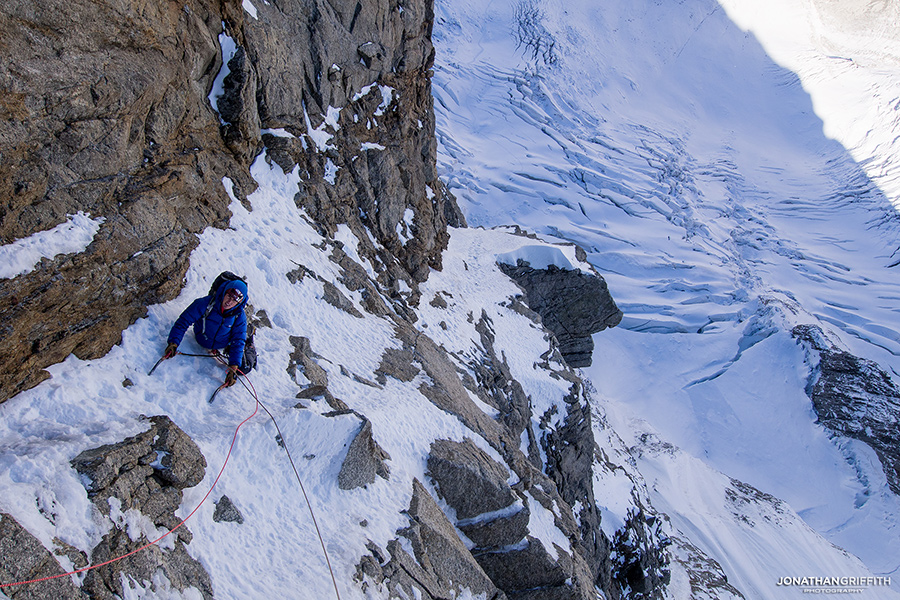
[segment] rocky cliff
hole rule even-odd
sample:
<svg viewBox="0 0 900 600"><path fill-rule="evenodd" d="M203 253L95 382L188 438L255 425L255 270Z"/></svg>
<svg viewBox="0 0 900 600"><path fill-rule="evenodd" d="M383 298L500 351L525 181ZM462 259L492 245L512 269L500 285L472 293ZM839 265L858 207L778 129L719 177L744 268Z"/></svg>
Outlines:
<svg viewBox="0 0 900 600"><path fill-rule="evenodd" d="M413 285L440 263L447 219L462 219L436 177L434 125L430 87L432 9L429 2L259 2L252 15L237 2L193 1L178 3L55 1L6 1L0 9L0 47L5 57L0 73L0 243L5 244L56 227L80 211L103 223L84 252L44 258L31 272L0 281L0 337L5 343L0 365L0 402L44 379L46 367L71 354L88 359L106 354L128 324L146 314L146 306L173 298L180 290L197 234L209 226L227 227L230 200L221 182L227 176L241 199L255 188L247 168L263 147L285 170L300 169L302 177L296 200L325 232L347 222L369 244L366 250L378 259L382 284L389 287L402 279Z"/></svg>
<svg viewBox="0 0 900 600"><path fill-rule="evenodd" d="M897 426L900 421L900 391L889 374L873 361L856 356L834 343L817 325L797 325L792 332L795 338L804 345L811 368L807 391L820 424L827 428L832 436L855 439L870 446L877 455L889 487L895 494L900 494L900 437Z"/></svg>
<svg viewBox="0 0 900 600"><path fill-rule="evenodd" d="M43 258L33 269L0 281L0 329L5 351L0 360L0 402L36 386L49 375L44 369L73 354L84 360L104 356L148 307L179 296L201 231L234 227L230 207L257 215L271 236L297 235L261 208L250 166L263 160L289 180L291 209L313 232L295 243L307 256L275 281L253 280L261 305L284 286L310 301L304 311L329 315L360 339L370 330L391 329L391 344L363 348L380 362L371 372L354 372L339 361L345 349L318 346L258 311L253 321L289 342L290 351L266 356L269 378L287 377L291 406L322 423L354 423L334 484L344 495L390 483L393 496L408 498L402 514L409 522L389 539L353 547L356 590L381 597L451 598L468 591L491 598L574 599L661 598L668 576L665 535L651 507L636 496L622 501L629 509L620 526L603 524L595 493L604 469L616 468L595 440L589 398L573 366L590 362L590 335L622 318L599 275L528 267L511 273L522 285L518 295L488 254L479 268L457 259L446 282L424 284L443 264L449 225L464 226L464 219L437 177L430 77L432 8L428 0L139 3L141 2L6 2L0 10L0 45L8 59L0 68L0 240L4 245L53 228L80 212L96 220L100 228L83 251ZM80 472L91 513L107 529L93 547L75 548L61 541L55 550L73 565L97 564L140 547L156 528L175 528L182 491L205 479L199 447L167 417L156 416L142 433L99 447L79 437L65 467ZM120 597L131 584L216 597L215 580L188 551L192 533L180 526L171 546L90 572L78 587L59 579L57 597ZM392 402L406 396L451 418L465 434L434 438L421 458L422 472L392 476L392 449L370 419L389 402L366 403L381 394ZM61 572L50 551L9 516L0 523L17 542L0 569L4 582ZM539 352L514 356L501 330L508 320L529 331ZM220 497L214 520L252 528L227 496ZM471 281L480 289L511 287L481 307L464 300ZM474 257L484 244L516 245L513 234L482 235L466 252ZM128 379L102 393L110 400L141 386ZM31 588L17 588L9 597L41 597ZM160 351L149 338L143 356ZM552 297L556 284L568 291ZM135 518L146 530L132 531Z"/></svg>

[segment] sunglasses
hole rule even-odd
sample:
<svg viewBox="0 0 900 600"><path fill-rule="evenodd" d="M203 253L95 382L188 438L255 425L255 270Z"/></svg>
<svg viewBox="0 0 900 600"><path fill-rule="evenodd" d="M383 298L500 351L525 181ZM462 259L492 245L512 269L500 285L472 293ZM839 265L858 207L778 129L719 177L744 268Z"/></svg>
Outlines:
<svg viewBox="0 0 900 600"><path fill-rule="evenodd" d="M243 299L243 295L240 291L232 289L226 292L224 299L237 303L241 302Z"/></svg>

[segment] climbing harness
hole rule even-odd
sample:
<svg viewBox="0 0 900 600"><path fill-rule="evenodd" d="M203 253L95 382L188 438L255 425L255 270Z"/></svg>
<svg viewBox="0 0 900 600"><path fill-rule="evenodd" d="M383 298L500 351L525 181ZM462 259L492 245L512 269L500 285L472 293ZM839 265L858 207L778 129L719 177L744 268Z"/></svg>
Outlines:
<svg viewBox="0 0 900 600"><path fill-rule="evenodd" d="M247 376L238 368L239 381L255 401L254 413L242 420L235 430L231 444L222 466L209 490L193 511L173 528L158 538L126 554L98 564L61 574L25 581L9 583L0 583L0 590L22 585L42 582L82 573L120 561L158 543L178 529L199 510L215 488L224 471L235 445L240 428L257 414L260 407L266 412L274 424L278 433L279 445L285 450L311 516L333 584L337 600L341 599L336 579L316 517L298 470L291 455L277 421L274 416L259 398L254 386ZM221 353L209 354L192 354L177 352L176 355L192 356L214 358L221 363L228 365ZM213 394L209 400L210 404L218 392L225 387L224 383ZM160 358L148 374L149 376L164 359Z"/></svg>

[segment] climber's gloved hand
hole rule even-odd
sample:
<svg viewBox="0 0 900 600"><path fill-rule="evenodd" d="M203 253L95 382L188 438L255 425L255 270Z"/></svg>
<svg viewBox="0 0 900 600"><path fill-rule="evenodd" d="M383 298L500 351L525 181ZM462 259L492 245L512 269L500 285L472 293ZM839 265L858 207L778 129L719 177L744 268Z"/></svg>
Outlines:
<svg viewBox="0 0 900 600"><path fill-rule="evenodd" d="M169 343L167 346L163 356L164 359L169 359L174 357L177 353L177 345L173 343Z"/></svg>
<svg viewBox="0 0 900 600"><path fill-rule="evenodd" d="M225 379L224 387L230 387L235 384L239 368L237 365L230 365L228 368L228 372Z"/></svg>

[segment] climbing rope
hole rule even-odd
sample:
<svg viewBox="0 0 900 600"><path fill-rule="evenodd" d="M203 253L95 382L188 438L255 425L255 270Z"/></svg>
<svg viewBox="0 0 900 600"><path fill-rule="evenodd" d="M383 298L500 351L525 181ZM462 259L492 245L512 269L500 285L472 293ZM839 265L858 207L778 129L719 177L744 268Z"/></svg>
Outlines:
<svg viewBox="0 0 900 600"><path fill-rule="evenodd" d="M95 565L56 575L19 582L0 584L0 589L47 581L64 577L83 573L120 561L156 544L178 529L199 510L215 488L227 464L235 445L239 429L257 414L259 407L257 403L252 414L241 421L235 430L231 444L222 466L209 490L200 502L189 515L179 522L175 527L156 539L126 554Z"/></svg>
<svg viewBox="0 0 900 600"><path fill-rule="evenodd" d="M223 473L234 448L239 430L248 421L256 415L260 407L267 413L275 426L282 446L286 453L305 500L324 555L325 559L333 584L337 600L341 600L339 590L326 548L324 540L304 485L286 443L277 421L274 416L260 400L254 386L245 373L237 369L240 376L239 380L255 401L254 413L242 420L235 430L231 444L222 466L209 490L193 511L173 528L158 538L126 554L98 564L57 575L18 582L0 584L0 589L42 582L87 572L122 560L140 552L158 543L185 524L199 509L209 497L216 486ZM187 356L195 356L215 358L219 362L227 366L227 362L221 354L209 355L195 355L178 352ZM153 372L163 359L159 359L147 375Z"/></svg>
<svg viewBox="0 0 900 600"><path fill-rule="evenodd" d="M278 439L281 440L280 446L284 449L299 485L310 514L312 522L316 531L322 550L333 584L337 600L341 600L338 586L336 579L327 551L325 543L310 500L308 496L296 465L291 455L286 441L274 416L259 398L254 386L245 373L238 369L238 372L241 376L238 380L253 398L256 402L258 407L262 407L272 421L278 433ZM223 364L228 364L221 355L216 355L219 362Z"/></svg>

